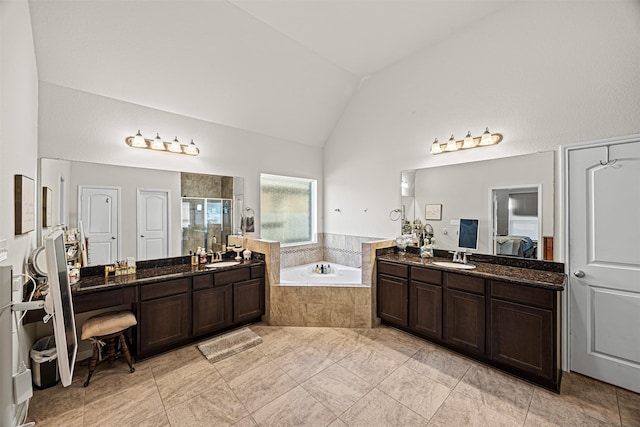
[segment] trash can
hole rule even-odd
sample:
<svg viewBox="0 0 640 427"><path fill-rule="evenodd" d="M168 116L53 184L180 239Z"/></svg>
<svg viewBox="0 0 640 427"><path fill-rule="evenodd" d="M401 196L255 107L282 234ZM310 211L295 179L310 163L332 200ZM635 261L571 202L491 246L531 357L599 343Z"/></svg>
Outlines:
<svg viewBox="0 0 640 427"><path fill-rule="evenodd" d="M55 339L54 336L47 336L36 341L30 351L30 356L32 364L31 368L32 372L33 382L36 387L43 389L51 387L57 384L60 379L59 374Z"/></svg>

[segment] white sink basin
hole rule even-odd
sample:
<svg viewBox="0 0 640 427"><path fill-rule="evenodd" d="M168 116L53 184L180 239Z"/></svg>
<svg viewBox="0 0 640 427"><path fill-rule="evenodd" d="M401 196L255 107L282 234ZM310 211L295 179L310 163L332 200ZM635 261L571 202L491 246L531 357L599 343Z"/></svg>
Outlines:
<svg viewBox="0 0 640 427"><path fill-rule="evenodd" d="M223 262L218 262L210 264L208 264L204 267L209 268L217 268L228 267L240 264L240 262L236 261L225 261Z"/></svg>
<svg viewBox="0 0 640 427"><path fill-rule="evenodd" d="M433 262L434 265L445 267L460 269L475 269L476 267L475 265L469 264L465 264L450 262Z"/></svg>

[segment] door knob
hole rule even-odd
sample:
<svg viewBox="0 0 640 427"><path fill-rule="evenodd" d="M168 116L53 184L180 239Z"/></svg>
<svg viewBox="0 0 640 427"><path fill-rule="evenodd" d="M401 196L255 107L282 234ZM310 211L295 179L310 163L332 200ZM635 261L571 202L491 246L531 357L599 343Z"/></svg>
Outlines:
<svg viewBox="0 0 640 427"><path fill-rule="evenodd" d="M580 270L577 270L573 273L575 277L581 278L585 277L585 275L584 271Z"/></svg>

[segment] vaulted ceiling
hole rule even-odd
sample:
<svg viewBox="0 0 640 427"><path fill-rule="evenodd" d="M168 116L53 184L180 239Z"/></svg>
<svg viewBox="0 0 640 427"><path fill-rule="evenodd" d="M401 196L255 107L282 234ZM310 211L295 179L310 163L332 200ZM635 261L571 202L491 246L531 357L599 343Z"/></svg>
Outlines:
<svg viewBox="0 0 640 427"><path fill-rule="evenodd" d="M459 31L466 26L508 5L508 1L448 0L265 0L255 1L233 0L139 0L29 0L39 77L42 81L203 120L314 146L324 144L362 79Z"/></svg>

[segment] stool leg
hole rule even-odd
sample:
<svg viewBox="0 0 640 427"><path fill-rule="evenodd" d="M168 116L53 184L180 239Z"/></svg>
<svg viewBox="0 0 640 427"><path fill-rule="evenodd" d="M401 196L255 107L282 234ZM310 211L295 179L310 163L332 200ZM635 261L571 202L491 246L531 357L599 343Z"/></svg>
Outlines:
<svg viewBox="0 0 640 427"><path fill-rule="evenodd" d="M129 351L124 334L122 332L119 336L121 346L125 359L127 362L130 368L130 373L134 373L135 369L132 364L132 358Z"/></svg>
<svg viewBox="0 0 640 427"><path fill-rule="evenodd" d="M105 341L107 341L107 355L109 362L110 367L116 359L116 339L115 337L113 338L109 338Z"/></svg>
<svg viewBox="0 0 640 427"><path fill-rule="evenodd" d="M84 384L84 387L87 387L89 385L91 377L96 368L99 356L99 350L100 352L99 345L94 343L94 347L92 357L89 366L89 371L87 379Z"/></svg>

